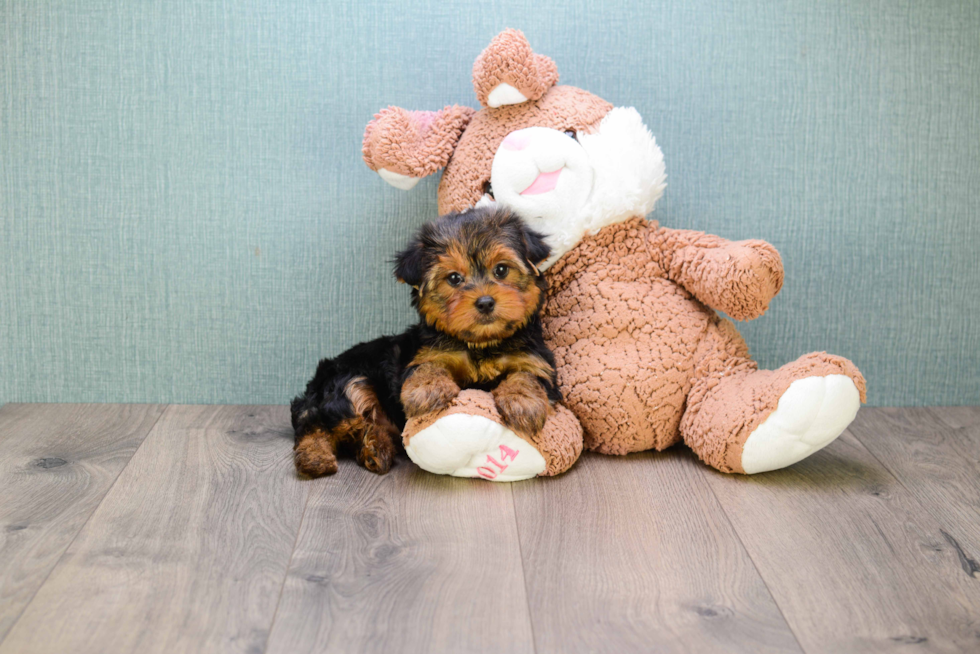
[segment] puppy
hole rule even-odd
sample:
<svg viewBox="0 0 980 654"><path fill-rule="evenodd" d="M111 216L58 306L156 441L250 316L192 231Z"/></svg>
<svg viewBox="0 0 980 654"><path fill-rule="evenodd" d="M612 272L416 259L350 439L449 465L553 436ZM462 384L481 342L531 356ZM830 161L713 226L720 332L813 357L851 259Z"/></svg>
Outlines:
<svg viewBox="0 0 980 654"><path fill-rule="evenodd" d="M382 475L390 469L395 453L401 449L401 432L407 418L447 408L462 389L473 388L491 391L504 423L517 432L533 436L542 429L554 403L560 400L553 355L544 342L539 316L547 285L537 266L551 254L542 237L501 206L492 205L447 215L423 225L409 245L395 257L395 277L412 287L412 302L421 320L404 333L359 344L333 359L322 359L304 394L294 399L291 406L296 470L312 478L337 472L337 453L352 452L359 464Z"/></svg>

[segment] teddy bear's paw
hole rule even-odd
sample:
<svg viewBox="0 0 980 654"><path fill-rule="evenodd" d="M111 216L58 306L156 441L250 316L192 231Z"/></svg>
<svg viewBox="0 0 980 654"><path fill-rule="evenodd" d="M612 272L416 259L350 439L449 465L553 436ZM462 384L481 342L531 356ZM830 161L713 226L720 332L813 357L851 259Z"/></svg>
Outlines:
<svg viewBox="0 0 980 654"><path fill-rule="evenodd" d="M779 399L776 410L750 434L743 446L741 464L746 475L785 468L809 456L835 440L854 419L860 405L860 395L854 381L846 375L830 375L818 377L808 377L794 381Z"/></svg>
<svg viewBox="0 0 980 654"><path fill-rule="evenodd" d="M421 178L405 175L380 167L377 171L381 178L390 185L400 190L408 191L415 187Z"/></svg>
<svg viewBox="0 0 980 654"><path fill-rule="evenodd" d="M411 436L405 448L409 458L421 468L431 473L473 478L478 477L497 482L512 482L536 477L546 470L546 462L542 455L532 446L504 425L482 416L463 413L455 413L440 418L430 426Z"/></svg>

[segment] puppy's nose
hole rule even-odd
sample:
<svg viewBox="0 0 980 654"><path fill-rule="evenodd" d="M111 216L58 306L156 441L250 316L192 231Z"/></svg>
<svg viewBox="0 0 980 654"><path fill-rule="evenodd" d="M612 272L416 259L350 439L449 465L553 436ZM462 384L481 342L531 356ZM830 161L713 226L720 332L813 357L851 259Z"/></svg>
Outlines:
<svg viewBox="0 0 980 654"><path fill-rule="evenodd" d="M475 302L476 309L482 313L487 314L493 311L495 305L495 301L490 295L485 295L478 298Z"/></svg>

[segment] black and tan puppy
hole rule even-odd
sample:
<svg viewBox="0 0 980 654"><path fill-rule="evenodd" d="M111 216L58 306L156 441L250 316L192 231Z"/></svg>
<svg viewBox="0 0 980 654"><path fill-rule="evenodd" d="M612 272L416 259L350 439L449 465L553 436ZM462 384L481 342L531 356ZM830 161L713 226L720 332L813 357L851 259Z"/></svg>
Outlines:
<svg viewBox="0 0 980 654"><path fill-rule="evenodd" d="M446 408L462 389L474 388L491 391L504 422L518 433L533 434L541 431L554 402L560 400L552 354L544 343L539 316L547 285L536 267L550 255L544 240L507 210L493 205L444 216L425 224L395 260L395 276L412 287L413 304L421 320L404 333L359 344L335 358L322 360L305 393L292 402L292 420L295 433L295 461L298 472L314 477L337 472L336 454L349 450L366 469L381 474L389 470L397 450L401 449L400 434L407 418Z"/></svg>

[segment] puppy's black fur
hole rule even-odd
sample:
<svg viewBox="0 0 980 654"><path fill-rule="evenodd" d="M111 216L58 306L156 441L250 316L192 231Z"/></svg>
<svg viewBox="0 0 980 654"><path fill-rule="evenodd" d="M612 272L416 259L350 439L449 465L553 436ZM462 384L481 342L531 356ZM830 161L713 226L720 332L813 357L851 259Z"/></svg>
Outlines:
<svg viewBox="0 0 980 654"><path fill-rule="evenodd" d="M536 267L550 255L543 238L501 207L492 206L449 214L424 225L395 261L395 276L412 287L413 304L421 320L403 333L358 344L335 358L322 360L303 394L294 399L290 408L295 436L295 462L299 472L314 477L336 472L336 454L348 450L369 470L382 474L389 470L396 452L402 450L400 434L408 417L446 408L462 387L492 391L505 424L525 433L540 430L553 403L560 400L552 353L544 343L539 315L547 285Z"/></svg>

